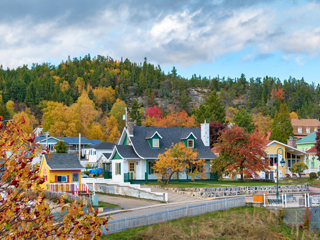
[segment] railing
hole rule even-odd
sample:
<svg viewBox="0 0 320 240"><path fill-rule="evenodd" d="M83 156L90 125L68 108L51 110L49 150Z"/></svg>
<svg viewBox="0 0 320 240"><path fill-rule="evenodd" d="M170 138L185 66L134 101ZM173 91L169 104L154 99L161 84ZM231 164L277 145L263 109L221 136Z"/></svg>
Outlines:
<svg viewBox="0 0 320 240"><path fill-rule="evenodd" d="M86 191L84 192L89 193L89 186L88 188L87 184L83 183L82 182L80 191Z"/></svg>
<svg viewBox="0 0 320 240"><path fill-rule="evenodd" d="M232 198L216 201L209 202L201 204L189 206L185 206L180 208L169 210L137 217L118 219L120 220L112 220L108 222L109 233L125 230L125 229L154 224L179 218L183 217L190 216L198 215L210 212L216 211L238 207L242 207L246 205L246 197L240 197L236 198ZM103 226L103 234L108 234Z"/></svg>
<svg viewBox="0 0 320 240"><path fill-rule="evenodd" d="M264 206L267 207L277 207L286 208L305 207L311 207L320 206L320 193L308 193L294 194L286 193L288 194L271 195L264 195Z"/></svg>
<svg viewBox="0 0 320 240"><path fill-rule="evenodd" d="M112 172L110 172L106 171L105 173L104 171L104 179L112 179Z"/></svg>
<svg viewBox="0 0 320 240"><path fill-rule="evenodd" d="M124 182L131 182L129 181L133 180L133 172L127 172L129 173L124 173Z"/></svg>
<svg viewBox="0 0 320 240"><path fill-rule="evenodd" d="M78 185L75 183L50 183L49 186L49 191L53 192L57 192L68 193L74 195L79 196L79 191L84 191L87 193L89 193L89 189L86 183L81 184L81 189L79 189Z"/></svg>

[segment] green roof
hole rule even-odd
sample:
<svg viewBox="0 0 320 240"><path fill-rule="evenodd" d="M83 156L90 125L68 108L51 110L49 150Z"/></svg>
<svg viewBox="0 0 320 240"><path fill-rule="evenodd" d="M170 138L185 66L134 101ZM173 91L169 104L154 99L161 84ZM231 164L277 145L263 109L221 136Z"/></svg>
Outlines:
<svg viewBox="0 0 320 240"><path fill-rule="evenodd" d="M297 141L297 144L314 143L316 142L316 133L317 131L314 132L301 139Z"/></svg>

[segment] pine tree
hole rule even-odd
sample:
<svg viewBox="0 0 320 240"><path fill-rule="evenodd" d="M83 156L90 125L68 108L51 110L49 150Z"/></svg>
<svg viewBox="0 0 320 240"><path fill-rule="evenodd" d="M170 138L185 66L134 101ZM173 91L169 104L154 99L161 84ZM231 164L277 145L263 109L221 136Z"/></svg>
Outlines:
<svg viewBox="0 0 320 240"><path fill-rule="evenodd" d="M199 108L195 110L193 110L193 114L194 114L198 123L201 123L205 120L209 122L213 121L216 122L225 123L226 111L223 103L219 97L218 95L217 97L216 91L212 91L209 97L206 101L205 104L200 104Z"/></svg>
<svg viewBox="0 0 320 240"><path fill-rule="evenodd" d="M141 109L141 104L135 99L132 104L129 113L131 120L132 121L136 121L137 125L137 126L141 126L141 122L142 116L139 111L140 107Z"/></svg>
<svg viewBox="0 0 320 240"><path fill-rule="evenodd" d="M67 153L67 147L64 141L60 140L56 146L54 147L56 151L56 153Z"/></svg>
<svg viewBox="0 0 320 240"><path fill-rule="evenodd" d="M253 118L252 115L247 112L242 108L240 111L238 111L233 120L235 124L239 126L240 127L244 128L248 133L252 133L254 131L255 127L253 122Z"/></svg>
<svg viewBox="0 0 320 240"><path fill-rule="evenodd" d="M270 140L276 140L278 141L286 144L289 138L294 136L293 129L291 122L290 115L288 108L286 104L281 104L280 107L280 111L276 113L272 124Z"/></svg>

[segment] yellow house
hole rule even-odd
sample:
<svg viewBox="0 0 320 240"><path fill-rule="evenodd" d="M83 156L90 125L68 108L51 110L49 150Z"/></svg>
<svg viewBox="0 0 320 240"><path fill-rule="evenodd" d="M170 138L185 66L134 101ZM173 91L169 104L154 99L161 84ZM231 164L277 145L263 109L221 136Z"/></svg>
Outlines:
<svg viewBox="0 0 320 240"><path fill-rule="evenodd" d="M77 154L60 153L50 154L51 155L46 154L42 156L40 167L40 175L44 177L45 181L42 185L44 189L51 191L60 192L72 192L73 194L83 190L81 186L81 172L84 168L80 163Z"/></svg>
<svg viewBox="0 0 320 240"><path fill-rule="evenodd" d="M277 176L276 175L276 168L280 154L285 161L285 165L281 168L280 162L278 167L279 173L279 178L285 177L286 175L288 176L292 176L290 169L296 162L303 162L306 154L305 152L294 147L275 140L268 140L270 141L266 141L266 145L265 149L264 149L267 154L267 158L269 162L269 170L262 172L259 173L260 177L264 179L272 179Z"/></svg>

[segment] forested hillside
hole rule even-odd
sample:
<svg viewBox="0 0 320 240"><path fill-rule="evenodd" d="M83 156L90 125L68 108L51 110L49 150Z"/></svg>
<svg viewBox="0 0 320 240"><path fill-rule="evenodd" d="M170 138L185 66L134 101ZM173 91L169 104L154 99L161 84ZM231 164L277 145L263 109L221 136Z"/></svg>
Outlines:
<svg viewBox="0 0 320 240"><path fill-rule="evenodd" d="M149 107L156 106L165 117L170 108L172 115L184 114L183 109L190 116L200 104L205 102L211 91L215 90L227 111L227 121L231 121L238 109L243 108L255 116L273 118L282 103L286 103L290 112L296 112L301 118L320 118L320 86L292 78L285 80L268 77L252 79L246 79L244 74L237 79L214 78L210 79L195 75L190 79L186 79L180 76L174 66L171 72L167 74L162 71L161 67L148 63L146 58L143 63L132 63L128 59L117 61L109 57L100 56L92 59L89 54L83 58L68 60L56 66L48 64L34 64L29 68L25 66L15 69L0 69L0 114L6 119L24 115L30 123L30 128L40 125L55 135L74 135L78 132L82 132L88 137L103 139L103 137L93 133L97 131L107 132L106 128L111 126L110 121L118 123L117 129L123 128L122 115L124 111L124 106L132 106L131 115L133 119L145 122L145 110ZM211 74L218 75L218 71ZM190 123L186 114L186 121ZM152 121L150 117L147 121Z"/></svg>

